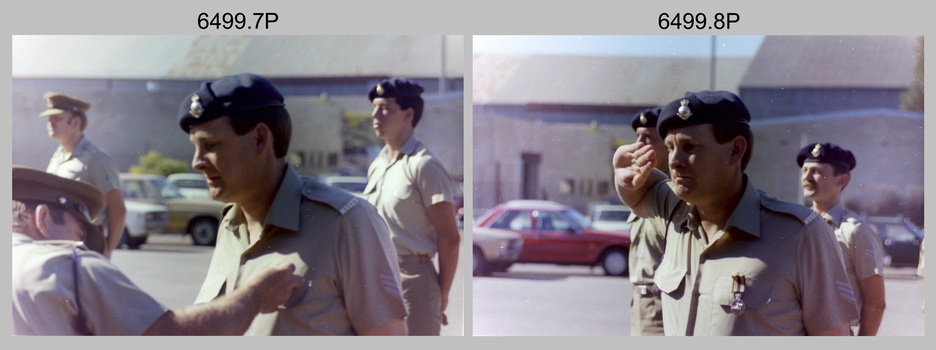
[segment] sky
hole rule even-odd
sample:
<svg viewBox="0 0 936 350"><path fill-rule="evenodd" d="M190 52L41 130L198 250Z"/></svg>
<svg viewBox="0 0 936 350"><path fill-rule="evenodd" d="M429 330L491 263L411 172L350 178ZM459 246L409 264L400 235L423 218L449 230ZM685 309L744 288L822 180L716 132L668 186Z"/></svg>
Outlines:
<svg viewBox="0 0 936 350"><path fill-rule="evenodd" d="M670 35L624 36L599 35L595 36L563 35L554 36L546 35L518 35L516 36L473 36L472 47L473 53L503 54L574 55L603 56L664 56L687 57L707 57L711 55L712 36L702 35L668 36ZM720 57L753 57L765 36L716 36L716 55Z"/></svg>

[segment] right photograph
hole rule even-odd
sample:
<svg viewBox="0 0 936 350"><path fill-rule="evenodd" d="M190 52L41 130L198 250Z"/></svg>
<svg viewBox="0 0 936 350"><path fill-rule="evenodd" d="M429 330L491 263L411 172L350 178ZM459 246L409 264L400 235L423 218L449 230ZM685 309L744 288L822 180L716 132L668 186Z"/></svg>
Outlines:
<svg viewBox="0 0 936 350"><path fill-rule="evenodd" d="M470 219L473 245L472 334L478 336L632 336L757 335L923 336L924 332L924 191L923 36L618 36L472 36L472 193Z"/></svg>

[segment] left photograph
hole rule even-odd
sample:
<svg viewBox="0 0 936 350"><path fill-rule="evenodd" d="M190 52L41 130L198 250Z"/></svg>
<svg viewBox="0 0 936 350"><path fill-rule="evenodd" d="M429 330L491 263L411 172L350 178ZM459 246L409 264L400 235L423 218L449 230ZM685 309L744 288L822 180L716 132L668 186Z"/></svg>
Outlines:
<svg viewBox="0 0 936 350"><path fill-rule="evenodd" d="M463 232L464 180L464 36L12 36L12 174L13 230L12 263L13 335L464 335L465 265L467 245Z"/></svg>

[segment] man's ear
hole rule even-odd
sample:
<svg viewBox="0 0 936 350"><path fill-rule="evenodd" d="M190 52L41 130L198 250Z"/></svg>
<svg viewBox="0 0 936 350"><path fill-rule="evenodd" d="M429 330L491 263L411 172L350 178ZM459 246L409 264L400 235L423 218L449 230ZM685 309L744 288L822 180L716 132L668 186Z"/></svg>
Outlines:
<svg viewBox="0 0 936 350"><path fill-rule="evenodd" d="M850 181L850 173L845 173L840 175L838 181L838 185L842 188L846 187Z"/></svg>
<svg viewBox="0 0 936 350"><path fill-rule="evenodd" d="M251 134L255 143L257 152L262 152L268 147L272 152L273 144L273 139L272 132L266 124L267 123L257 123L253 130Z"/></svg>
<svg viewBox="0 0 936 350"><path fill-rule="evenodd" d="M30 225L34 227L36 232L40 235L44 237L49 237L47 236L49 222L51 221L51 209L45 204L40 204L35 207L34 213L30 221Z"/></svg>
<svg viewBox="0 0 936 350"><path fill-rule="evenodd" d="M738 135L732 140L731 155L731 162L734 163L740 164L742 160L748 146L747 140L742 136Z"/></svg>

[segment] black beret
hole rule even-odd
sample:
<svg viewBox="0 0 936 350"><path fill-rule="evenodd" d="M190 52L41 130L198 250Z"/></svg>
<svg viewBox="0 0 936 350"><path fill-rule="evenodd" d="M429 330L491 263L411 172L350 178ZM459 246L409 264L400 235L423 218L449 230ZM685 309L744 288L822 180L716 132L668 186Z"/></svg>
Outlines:
<svg viewBox="0 0 936 350"><path fill-rule="evenodd" d="M738 96L728 91L707 91L687 92L683 98L674 100L662 107L657 124L657 130L662 138L666 137L668 130L676 128L701 124L740 123L747 125L750 120L750 113Z"/></svg>
<svg viewBox="0 0 936 350"><path fill-rule="evenodd" d="M104 196L98 189L86 183L69 179L29 167L14 165L12 169L12 200L39 202L59 206L75 214L78 218L87 228L85 243L88 248L103 254L106 245L104 235L91 221L103 212L105 205Z"/></svg>
<svg viewBox="0 0 936 350"><path fill-rule="evenodd" d="M802 167L805 162L812 162L827 163L840 166L851 171L856 165L856 160L852 152L837 145L830 143L813 143L802 148L798 153L796 159L798 165Z"/></svg>
<svg viewBox="0 0 936 350"><path fill-rule="evenodd" d="M420 94L424 91L423 87L416 82L405 78L393 78L380 81L369 90L368 97L372 102L377 97L387 98L391 97L395 98L400 97L420 97Z"/></svg>
<svg viewBox="0 0 936 350"><path fill-rule="evenodd" d="M232 116L251 110L268 107L285 107L283 97L270 81L261 76L248 73L222 77L213 81L202 83L201 87L182 101L179 111L179 125L187 134L191 126L203 123L224 116Z"/></svg>
<svg viewBox="0 0 936 350"><path fill-rule="evenodd" d="M38 116L42 117L59 114L70 111L84 114L91 106L89 103L57 93L51 92L47 92L43 97L47 104L47 109Z"/></svg>
<svg viewBox="0 0 936 350"><path fill-rule="evenodd" d="M632 118L631 127L635 130L640 127L649 127L656 128L656 126L661 109L662 108L651 108L639 112Z"/></svg>

